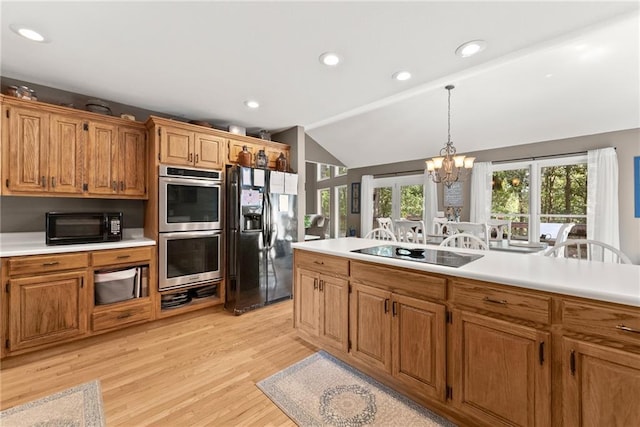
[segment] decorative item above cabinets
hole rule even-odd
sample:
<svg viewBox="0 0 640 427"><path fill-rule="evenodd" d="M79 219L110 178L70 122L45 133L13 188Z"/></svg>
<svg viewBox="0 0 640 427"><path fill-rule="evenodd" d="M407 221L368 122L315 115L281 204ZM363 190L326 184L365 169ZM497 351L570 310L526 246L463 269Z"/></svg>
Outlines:
<svg viewBox="0 0 640 427"><path fill-rule="evenodd" d="M126 120L38 102L22 100L2 96L0 100L2 109L2 195L83 197L102 198L147 199L147 143L146 130L143 124Z"/></svg>

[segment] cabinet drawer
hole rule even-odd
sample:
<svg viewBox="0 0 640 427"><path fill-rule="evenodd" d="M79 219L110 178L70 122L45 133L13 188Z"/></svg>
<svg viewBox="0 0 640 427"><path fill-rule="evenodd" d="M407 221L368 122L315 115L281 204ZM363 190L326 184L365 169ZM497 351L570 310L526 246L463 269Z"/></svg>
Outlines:
<svg viewBox="0 0 640 427"><path fill-rule="evenodd" d="M550 324L551 301L550 297L519 292L496 288L475 282L459 280L454 280L451 289L451 301L456 304L459 304L516 318L544 324Z"/></svg>
<svg viewBox="0 0 640 427"><path fill-rule="evenodd" d="M359 282L377 286L396 293L407 294L411 296L419 296L436 299L446 299L446 279L442 277L433 276L426 273L420 273L394 268L352 261L351 266L351 279Z"/></svg>
<svg viewBox="0 0 640 427"><path fill-rule="evenodd" d="M137 301L117 304L117 307L100 309L92 314L92 331L98 331L105 330L136 322L146 321L151 319L151 304L148 298L144 298Z"/></svg>
<svg viewBox="0 0 640 427"><path fill-rule="evenodd" d="M576 301L562 300L562 314L563 324L566 328L579 332L596 334L608 337L623 338L627 338L640 341L640 309L627 309L612 305L587 303Z"/></svg>
<svg viewBox="0 0 640 427"><path fill-rule="evenodd" d="M330 256L312 252L305 252L296 250L295 255L295 264L298 266L328 274L335 274L343 276L349 276L349 260L345 258Z"/></svg>
<svg viewBox="0 0 640 427"><path fill-rule="evenodd" d="M151 257L151 250L148 246L143 248L132 248L113 250L108 250L92 252L92 266L110 266L115 264L119 264L144 261L149 261Z"/></svg>
<svg viewBox="0 0 640 427"><path fill-rule="evenodd" d="M58 254L46 256L30 256L9 258L9 275L14 276L26 274L43 273L84 268L88 266L88 253L75 253L71 254Z"/></svg>

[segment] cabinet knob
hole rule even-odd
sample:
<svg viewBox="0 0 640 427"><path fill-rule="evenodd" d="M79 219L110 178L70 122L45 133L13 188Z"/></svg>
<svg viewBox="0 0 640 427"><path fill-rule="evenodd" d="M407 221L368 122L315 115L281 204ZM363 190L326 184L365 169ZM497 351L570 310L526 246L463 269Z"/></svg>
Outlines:
<svg viewBox="0 0 640 427"><path fill-rule="evenodd" d="M199 161L199 154L196 154L195 157L195 163L198 163Z"/></svg>
<svg viewBox="0 0 640 427"><path fill-rule="evenodd" d="M51 177L51 186L54 187L56 186L56 179L55 177Z"/></svg>
<svg viewBox="0 0 640 427"><path fill-rule="evenodd" d="M124 191L124 181L120 181L120 191Z"/></svg>

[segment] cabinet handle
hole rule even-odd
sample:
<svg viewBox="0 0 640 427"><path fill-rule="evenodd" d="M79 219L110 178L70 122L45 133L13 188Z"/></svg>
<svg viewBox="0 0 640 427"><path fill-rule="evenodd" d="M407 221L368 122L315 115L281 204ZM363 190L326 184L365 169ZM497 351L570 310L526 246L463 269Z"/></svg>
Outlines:
<svg viewBox="0 0 640 427"><path fill-rule="evenodd" d="M46 187L46 178L47 177L43 176L41 178L41 183L42 187Z"/></svg>
<svg viewBox="0 0 640 427"><path fill-rule="evenodd" d="M388 313L389 309L388 304L389 306L389 299L385 299L384 304L384 313Z"/></svg>
<svg viewBox="0 0 640 427"><path fill-rule="evenodd" d="M195 163L198 163L199 161L199 154L196 154L195 157Z"/></svg>
<svg viewBox="0 0 640 427"><path fill-rule="evenodd" d="M117 191L117 183L114 179L114 181L112 181L112 185L113 191Z"/></svg>
<svg viewBox="0 0 640 427"><path fill-rule="evenodd" d="M120 255L116 257L118 258L116 259L126 259L131 257L131 255Z"/></svg>
<svg viewBox="0 0 640 427"><path fill-rule="evenodd" d="M124 191L124 181L120 181L120 190L123 191Z"/></svg>
<svg viewBox="0 0 640 427"><path fill-rule="evenodd" d="M397 303L395 300L392 304L392 315L395 317L397 314Z"/></svg>
<svg viewBox="0 0 640 427"><path fill-rule="evenodd" d="M323 292L324 280L320 280L319 283L319 291L322 292Z"/></svg>
<svg viewBox="0 0 640 427"><path fill-rule="evenodd" d="M52 262L47 262L42 264L43 268L44 267L54 266L60 264L60 262L58 261L54 261Z"/></svg>
<svg viewBox="0 0 640 427"><path fill-rule="evenodd" d="M505 305L508 303L507 300L501 299L503 300L498 300L488 297L484 297L483 301L486 302L496 304Z"/></svg>
<svg viewBox="0 0 640 427"><path fill-rule="evenodd" d="M317 290L318 288L318 279L316 278L314 278L314 290Z"/></svg>
<svg viewBox="0 0 640 427"><path fill-rule="evenodd" d="M575 376L576 368L575 351L573 350L571 350L570 357L570 371L572 376Z"/></svg>
<svg viewBox="0 0 640 427"><path fill-rule="evenodd" d="M539 344L539 361L540 365L543 365L544 363L544 345L545 345L544 341L541 341Z"/></svg>
<svg viewBox="0 0 640 427"><path fill-rule="evenodd" d="M55 177L51 177L51 186L54 187L56 186L56 179Z"/></svg>
<svg viewBox="0 0 640 427"><path fill-rule="evenodd" d="M324 265L324 262L322 261L314 260L313 262L316 264L320 265Z"/></svg>
<svg viewBox="0 0 640 427"><path fill-rule="evenodd" d="M193 161L193 153L189 153L188 161L190 162Z"/></svg>
<svg viewBox="0 0 640 427"><path fill-rule="evenodd" d="M636 333L640 334L640 330L635 329L630 327L628 327L623 324L620 324L616 326L616 329L626 332Z"/></svg>
<svg viewBox="0 0 640 427"><path fill-rule="evenodd" d="M132 314L131 312L126 312L119 314L117 317L117 319L124 319L129 317L133 315Z"/></svg>

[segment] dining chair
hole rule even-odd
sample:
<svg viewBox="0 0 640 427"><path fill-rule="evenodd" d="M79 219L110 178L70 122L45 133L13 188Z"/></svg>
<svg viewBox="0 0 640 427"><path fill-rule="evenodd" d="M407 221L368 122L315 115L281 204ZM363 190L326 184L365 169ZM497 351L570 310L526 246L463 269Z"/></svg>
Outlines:
<svg viewBox="0 0 640 427"><path fill-rule="evenodd" d="M568 236L572 229L576 224L574 223L567 223L562 225L558 231L557 235L555 240L554 247L558 246L558 248L557 257L564 257L565 251L565 246L559 246L561 244L567 240Z"/></svg>
<svg viewBox="0 0 640 427"><path fill-rule="evenodd" d="M612 246L603 242L589 239L568 239L563 242L555 245L543 254L546 256L561 258L576 258L582 260L606 262L611 262L621 264L632 264L631 260L623 252ZM573 246L577 247L575 253L567 250L565 256L565 250Z"/></svg>
<svg viewBox="0 0 640 427"><path fill-rule="evenodd" d="M446 217L434 217L433 220L432 234L437 235L442 235L449 234L449 230L447 225L449 221Z"/></svg>
<svg viewBox="0 0 640 427"><path fill-rule="evenodd" d="M367 233L364 237L370 239L390 241L397 241L396 237L390 230L381 227L373 229Z"/></svg>
<svg viewBox="0 0 640 427"><path fill-rule="evenodd" d="M488 225L485 223L459 222L452 222L448 225L452 228L452 233L465 233L472 234L484 241L487 246L489 245L489 234Z"/></svg>
<svg viewBox="0 0 640 427"><path fill-rule="evenodd" d="M389 230L390 232L395 234L393 223L392 219L388 217L378 217L376 219L378 223L380 228L383 228Z"/></svg>
<svg viewBox="0 0 640 427"><path fill-rule="evenodd" d="M443 240L440 244L440 246L450 247L454 247L470 249L489 250L487 243L477 236L473 234L467 233L456 233Z"/></svg>
<svg viewBox="0 0 640 427"><path fill-rule="evenodd" d="M412 220L401 219L393 221L393 224L397 241L404 242L417 243L426 244L426 238L424 221L418 220Z"/></svg>
<svg viewBox="0 0 640 427"><path fill-rule="evenodd" d="M512 232L511 229L511 220L499 219L491 219L486 222L488 229L489 237L490 239L495 229L497 240L503 240L506 233L507 241L510 241Z"/></svg>

